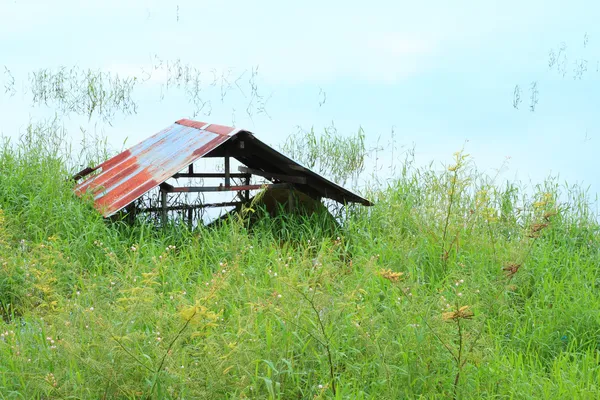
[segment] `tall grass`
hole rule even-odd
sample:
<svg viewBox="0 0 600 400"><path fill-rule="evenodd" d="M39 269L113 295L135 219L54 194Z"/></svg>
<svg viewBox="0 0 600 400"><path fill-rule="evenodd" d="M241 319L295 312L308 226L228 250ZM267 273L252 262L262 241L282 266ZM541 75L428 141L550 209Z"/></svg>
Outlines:
<svg viewBox="0 0 600 400"><path fill-rule="evenodd" d="M407 164L385 188L370 188L375 207L346 207L342 227L332 231L321 218L265 217L250 230L234 218L215 228L190 230L184 225L160 229L140 221L136 226L105 222L88 203L74 196L67 180L74 160L56 128L32 127L19 143L4 143L0 155L0 333L0 398L256 398L275 399L310 398L394 399L399 398L597 398L600 381L600 226L585 193L574 187L560 187L551 179L536 188L531 196L516 183L502 183L481 174L462 152L444 172Z"/></svg>

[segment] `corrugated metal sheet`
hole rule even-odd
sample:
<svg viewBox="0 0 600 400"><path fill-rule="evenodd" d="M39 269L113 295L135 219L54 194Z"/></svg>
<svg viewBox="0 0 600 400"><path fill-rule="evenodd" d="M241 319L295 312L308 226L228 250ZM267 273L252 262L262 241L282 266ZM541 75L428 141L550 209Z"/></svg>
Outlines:
<svg viewBox="0 0 600 400"><path fill-rule="evenodd" d="M225 126L183 119L160 132L94 168L95 174L75 187L75 193L79 195L86 193L93 196L96 208L106 217L111 216L192 163L210 152L215 153L219 147L234 137L247 142L247 148L234 150L231 155L249 167L275 173L279 172L287 174L307 177L307 185L296 185L299 190L305 190L341 202L356 202L366 205L371 205L369 201L341 187L295 162L257 139L252 133Z"/></svg>
<svg viewBox="0 0 600 400"><path fill-rule="evenodd" d="M106 217L110 216L117 212L192 163L228 140L238 132L233 128L193 121L181 120L160 132L94 168L98 173L75 187L76 194L91 193L94 199L95 207Z"/></svg>

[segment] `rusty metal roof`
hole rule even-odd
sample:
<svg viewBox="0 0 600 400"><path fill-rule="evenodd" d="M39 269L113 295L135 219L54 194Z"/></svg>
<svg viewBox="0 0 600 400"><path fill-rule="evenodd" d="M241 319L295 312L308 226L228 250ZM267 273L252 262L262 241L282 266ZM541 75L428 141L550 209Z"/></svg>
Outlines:
<svg viewBox="0 0 600 400"><path fill-rule="evenodd" d="M223 144L229 141L244 142L243 146L231 146L230 155L249 167L268 172L293 174L307 177L306 184L296 185L299 190L309 192L341 202L356 202L366 205L372 205L369 201L335 184L286 157L258 139L250 132L226 126L182 119L158 133L86 172L97 172L74 187L77 195L90 194L94 199L95 206L105 217L109 217L134 201L150 190L156 187L203 156L218 156Z"/></svg>

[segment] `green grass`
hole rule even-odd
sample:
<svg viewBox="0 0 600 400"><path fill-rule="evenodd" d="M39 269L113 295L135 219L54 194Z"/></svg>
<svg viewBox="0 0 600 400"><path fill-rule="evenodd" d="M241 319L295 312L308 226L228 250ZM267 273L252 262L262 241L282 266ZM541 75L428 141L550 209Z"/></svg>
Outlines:
<svg viewBox="0 0 600 400"><path fill-rule="evenodd" d="M600 397L600 229L592 206L578 188L559 186L551 179L530 191L483 176L459 153L454 165L441 172L406 165L389 186L370 190L375 207L348 207L340 230L333 233L319 217L264 219L250 231L240 221L230 221L217 228L189 231L182 225L160 230L141 223L131 227L121 223L106 223L88 203L72 196L72 184L66 181L73 161L53 133L32 129L20 143L5 144L0 153L0 314L0 399L54 398L193 399L303 399L308 398L395 399L399 398L594 399Z"/></svg>

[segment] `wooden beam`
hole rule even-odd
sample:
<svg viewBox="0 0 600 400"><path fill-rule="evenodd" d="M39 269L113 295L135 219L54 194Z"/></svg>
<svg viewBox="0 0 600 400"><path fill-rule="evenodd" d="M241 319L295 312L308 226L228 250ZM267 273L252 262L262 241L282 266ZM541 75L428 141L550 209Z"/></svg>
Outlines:
<svg viewBox="0 0 600 400"><path fill-rule="evenodd" d="M174 188L175 187L165 182L164 182L159 185L161 191L167 192L168 193L173 191Z"/></svg>
<svg viewBox="0 0 600 400"><path fill-rule="evenodd" d="M218 207L234 207L238 206L243 203L238 201L236 202L232 202L210 203L191 205L183 205L167 207L167 211L174 211L191 210L207 208ZM149 208L139 209L138 212L158 212L162 211L162 207L147 207Z"/></svg>
<svg viewBox="0 0 600 400"><path fill-rule="evenodd" d="M179 178L225 178L225 173L191 173L179 173L175 174L172 178L178 179ZM230 173L230 178L246 178L249 174L237 173Z"/></svg>
<svg viewBox="0 0 600 400"><path fill-rule="evenodd" d="M299 184L306 184L306 178L299 176L293 176L282 174L268 172L262 171L241 166L238 168L240 172L250 174L257 175L269 179L276 179L282 181Z"/></svg>
<svg viewBox="0 0 600 400"><path fill-rule="evenodd" d="M270 184L242 185L244 186L229 186L207 187L203 186L199 187L174 187L170 185L163 183L161 186L161 190L170 193L204 192L218 192L235 191L256 190L265 188L280 189L286 188L290 188L290 185L286 183Z"/></svg>
<svg viewBox="0 0 600 400"><path fill-rule="evenodd" d="M88 167L84 169L71 177L72 180L76 181L83 178L96 170L98 168L94 168Z"/></svg>
<svg viewBox="0 0 600 400"><path fill-rule="evenodd" d="M288 164L287 167L292 170L298 171L302 171L303 172L308 170L304 167L300 165L294 164Z"/></svg>

